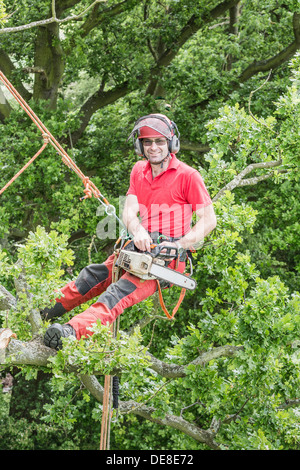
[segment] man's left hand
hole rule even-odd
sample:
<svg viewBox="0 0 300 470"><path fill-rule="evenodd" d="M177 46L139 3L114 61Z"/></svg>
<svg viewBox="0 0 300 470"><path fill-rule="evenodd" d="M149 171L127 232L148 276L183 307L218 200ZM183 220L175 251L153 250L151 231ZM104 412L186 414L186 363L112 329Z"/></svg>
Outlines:
<svg viewBox="0 0 300 470"><path fill-rule="evenodd" d="M164 241L158 245L159 247L163 246L170 247L175 247L173 248L175 249L170 251L170 255L175 257L177 254L177 247L176 243L172 242ZM166 253L166 251L168 250L164 249L160 251L162 254Z"/></svg>

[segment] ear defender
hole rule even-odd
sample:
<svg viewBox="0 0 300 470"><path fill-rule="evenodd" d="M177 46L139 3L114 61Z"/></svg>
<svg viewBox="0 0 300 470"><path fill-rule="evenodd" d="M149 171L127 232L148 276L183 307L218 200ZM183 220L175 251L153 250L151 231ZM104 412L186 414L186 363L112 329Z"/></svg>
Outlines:
<svg viewBox="0 0 300 470"><path fill-rule="evenodd" d="M180 138L179 140L180 135L176 125L172 120L171 123L173 131L173 135L170 141L169 142L169 149L170 153L174 153L174 154L178 153L178 152L180 148ZM175 134L177 133L177 135ZM176 130L176 133L175 132Z"/></svg>
<svg viewBox="0 0 300 470"><path fill-rule="evenodd" d="M141 157L142 156L144 155L143 146L142 141L141 140L137 138L134 143L134 150L137 155Z"/></svg>

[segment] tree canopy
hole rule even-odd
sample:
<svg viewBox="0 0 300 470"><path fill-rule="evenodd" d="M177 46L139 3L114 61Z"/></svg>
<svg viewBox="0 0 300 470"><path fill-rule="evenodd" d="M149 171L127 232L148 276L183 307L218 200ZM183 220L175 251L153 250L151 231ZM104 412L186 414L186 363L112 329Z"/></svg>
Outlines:
<svg viewBox="0 0 300 470"><path fill-rule="evenodd" d="M137 159L127 138L136 119L151 112L162 112L177 124L182 138L179 158L199 170L212 197L219 225L193 256L197 291L188 294L172 323L164 317L155 296L123 312L117 338L111 338L110 331L96 324L93 337L78 342L66 341L63 350L57 353L44 346L41 339L48 324L41 321L39 311L50 303L59 289L89 262L99 263L112 250L120 230L116 225L115 237L96 237L98 221L104 226L110 220L94 198L79 202L84 193L81 181L62 161L53 148L48 148L0 196L0 325L2 329L0 361L3 372L17 366L32 381L40 371L50 372L51 400L44 405L44 419L71 436L77 423L83 430L82 416L100 420L104 374L120 376L120 416L112 425L114 449L297 449L299 445L299 249L299 194L300 105L300 15L298 1L216 0L121 0L42 0L38 2L0 0L0 69L84 172L119 211L128 186L130 169ZM0 81L0 190L41 147L42 135ZM174 288L164 296L171 307L179 292ZM81 446L78 433L76 444L67 441L60 446ZM61 322L67 321L71 314L65 314ZM85 304L74 313L85 310Z"/></svg>

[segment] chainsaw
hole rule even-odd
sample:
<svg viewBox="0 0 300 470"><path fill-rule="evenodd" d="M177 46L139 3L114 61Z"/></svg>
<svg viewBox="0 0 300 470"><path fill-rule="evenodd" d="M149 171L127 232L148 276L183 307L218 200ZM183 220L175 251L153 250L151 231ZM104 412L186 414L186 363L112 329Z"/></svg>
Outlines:
<svg viewBox="0 0 300 470"><path fill-rule="evenodd" d="M178 257L178 250L174 246L158 245L153 245L151 252L141 252L122 249L120 250L117 262L117 266L142 279L148 280L151 279L159 279L189 290L194 290L196 286L196 281L190 277L165 266L167 260L175 259L177 254ZM171 251L176 251L176 253L171 255Z"/></svg>

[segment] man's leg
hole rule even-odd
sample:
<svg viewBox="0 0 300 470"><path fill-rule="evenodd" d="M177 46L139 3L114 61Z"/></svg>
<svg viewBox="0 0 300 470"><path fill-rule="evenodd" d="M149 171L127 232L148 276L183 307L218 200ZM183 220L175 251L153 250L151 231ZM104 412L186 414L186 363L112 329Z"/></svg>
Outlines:
<svg viewBox="0 0 300 470"><path fill-rule="evenodd" d="M90 336L94 333L89 328L99 320L104 325L113 323L120 314L127 308L144 300L153 294L157 288L157 284L156 280L143 280L127 272L116 282L109 285L106 291L102 293L95 303L83 312L75 316L65 325L53 324L46 332L44 339L45 344L50 347L57 349L61 348L62 344L61 338L71 335L75 336L78 340L82 337ZM176 270L183 272L185 267L185 262L180 262ZM175 260L168 267L175 269Z"/></svg>
<svg viewBox="0 0 300 470"><path fill-rule="evenodd" d="M112 255L102 264L92 264L82 269L76 280L69 283L61 289L63 295L59 298L55 299L55 303L52 307L44 309L42 313L43 318L47 320L60 316L78 306L99 295L104 292L112 280L112 271L114 260L114 255Z"/></svg>
<svg viewBox="0 0 300 470"><path fill-rule="evenodd" d="M99 320L104 325L113 323L116 318L124 311L124 309L141 301L153 294L156 290L157 284L155 280L148 280L144 281L126 272L118 281L108 286L106 292L102 293L96 302L83 312L73 317L68 323L63 325L55 323L46 330L44 338L44 344L49 347L56 349L62 349L62 337L75 336L78 340L83 336L90 336L94 333L89 328Z"/></svg>
<svg viewBox="0 0 300 470"><path fill-rule="evenodd" d="M107 288L106 292L102 293L95 303L82 313L74 317L67 323L75 329L77 340L84 336L89 336L93 334L89 329L91 325L95 323L99 320L104 325L113 323L120 314L127 308L138 303L152 295L157 289L157 284L156 280L143 280L127 272L116 282ZM185 262L180 262L176 270L183 272L185 268ZM168 267L175 269L175 260Z"/></svg>
<svg viewBox="0 0 300 470"><path fill-rule="evenodd" d="M149 297L156 291L157 287L156 280L143 280L126 272L116 283L112 284L107 288L106 292L102 293L95 303L82 313L73 317L68 323L75 330L77 339L79 339L83 336L89 336L93 334L89 328L99 320L104 325L113 323L120 314L127 308Z"/></svg>

